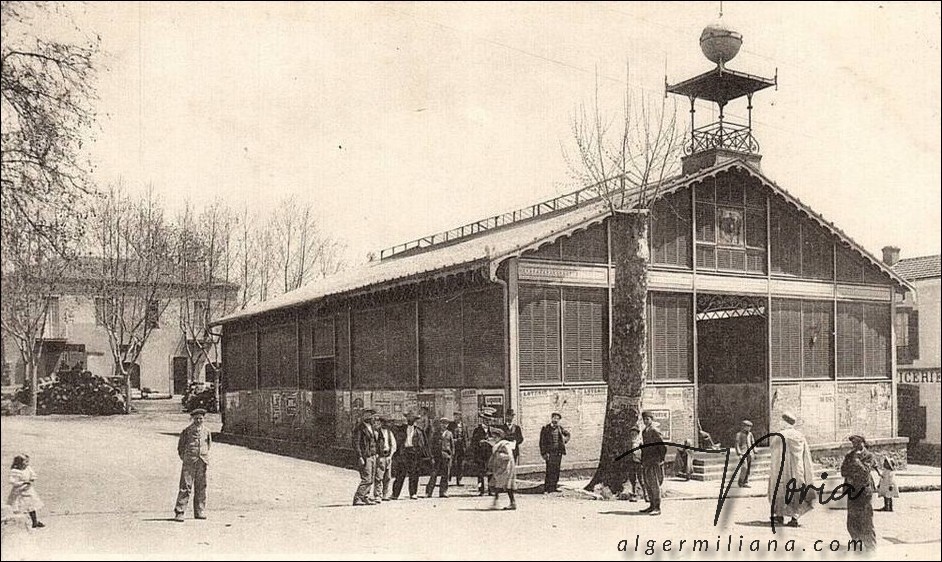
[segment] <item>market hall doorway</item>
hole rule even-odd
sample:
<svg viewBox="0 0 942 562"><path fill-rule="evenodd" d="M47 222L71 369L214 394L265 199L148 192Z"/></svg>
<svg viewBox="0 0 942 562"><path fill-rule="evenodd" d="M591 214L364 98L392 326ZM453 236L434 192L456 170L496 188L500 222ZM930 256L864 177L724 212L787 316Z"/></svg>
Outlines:
<svg viewBox="0 0 942 562"><path fill-rule="evenodd" d="M734 438L739 429L741 420L748 419L753 422L753 433L757 440L768 433L768 408L767 333L766 299L733 295L700 294L697 299L697 311L698 413L700 429L706 432L723 447L734 447Z"/></svg>

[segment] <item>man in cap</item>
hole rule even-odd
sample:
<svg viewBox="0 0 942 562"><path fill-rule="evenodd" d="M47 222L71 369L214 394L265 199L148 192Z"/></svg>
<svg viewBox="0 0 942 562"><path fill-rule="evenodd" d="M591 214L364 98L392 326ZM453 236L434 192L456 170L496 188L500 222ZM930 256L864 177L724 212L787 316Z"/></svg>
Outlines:
<svg viewBox="0 0 942 562"><path fill-rule="evenodd" d="M474 457L474 465L476 470L480 496L490 493L488 479L488 463L492 451L492 447L488 440L490 433L489 423L490 419L486 411L481 411L479 414L479 424L473 431L471 437L471 445Z"/></svg>
<svg viewBox="0 0 942 562"><path fill-rule="evenodd" d="M798 518L813 508L814 494L808 494L802 502L800 494L793 494L786 500L786 488L800 489L807 485L813 484L813 469L809 446L803 434L796 428L797 418L792 412L785 412L781 415L785 425L779 432L784 439L771 435L771 469L768 488L768 498L771 504L773 524L785 522L785 517L791 517L787 525L791 527L799 527Z"/></svg>
<svg viewBox="0 0 942 562"><path fill-rule="evenodd" d="M515 423L515 413L513 409L508 409L505 415L505 423L502 428L505 433L508 440L514 441L516 445L513 450L513 455L515 463L517 463L519 459L520 447L524 440L521 427Z"/></svg>
<svg viewBox="0 0 942 562"><path fill-rule="evenodd" d="M735 438L735 444L736 452L740 459L744 459L743 465L739 467L740 473L737 486L746 488L751 487L748 482L755 456L755 449L752 448L755 442L752 432L753 423L749 420L742 420L741 427Z"/></svg>
<svg viewBox="0 0 942 562"><path fill-rule="evenodd" d="M448 427L451 432L454 440L454 454L452 466L452 472L456 479L456 486L462 486L461 479L463 475L464 466L464 459L467 446L468 436L462 421L460 412L454 412L452 421Z"/></svg>
<svg viewBox="0 0 942 562"><path fill-rule="evenodd" d="M431 497L436 484L436 480L440 478L440 485L439 496L443 498L448 497L447 493L450 477L451 465L454 452L454 440L452 432L447 428L452 421L447 418L441 417L437 435L433 442L433 457L434 463L429 480L426 487L426 496Z"/></svg>
<svg viewBox="0 0 942 562"><path fill-rule="evenodd" d="M663 463L667 452L667 448L660 433L652 412L646 410L641 414L644 427L641 434L643 447L641 451L641 457L644 485L648 498L649 506L641 512L654 516L660 515L661 492L660 488L664 478Z"/></svg>
<svg viewBox="0 0 942 562"><path fill-rule="evenodd" d="M393 484L392 499L396 500L400 495L406 476L409 480L409 493L410 499L418 499L417 495L421 464L423 460L428 457L428 449L425 434L415 423L418 418L415 413L410 411L406 415L407 424L400 434L398 441L398 448L402 466L398 470L398 474Z"/></svg>
<svg viewBox="0 0 942 562"><path fill-rule="evenodd" d="M390 485L393 457L396 453L397 447L397 441L389 425L391 420L384 416L378 416L374 418L373 427L377 437L377 451L376 468L373 489L373 495L374 501L390 500Z"/></svg>
<svg viewBox="0 0 942 562"><path fill-rule="evenodd" d="M374 410L368 409L363 411L361 420L353 430L353 448L357 457L360 482L356 490L353 501L353 506L364 505L372 505L379 503L370 497L370 491L374 483L376 474L378 446L378 435L373 426Z"/></svg>
<svg viewBox="0 0 942 562"><path fill-rule="evenodd" d="M193 495L194 517L198 519L206 519L205 511L206 495L206 482L209 452L211 445L211 432L204 425L206 410L199 408L191 412L191 424L181 432L178 442L178 455L182 462L179 490L175 507L175 521L184 522L184 514L191 495Z"/></svg>
<svg viewBox="0 0 942 562"><path fill-rule="evenodd" d="M566 445L570 438L570 432L560 425L562 415L554 411L551 415L551 421L541 429L540 440L540 452L546 464L544 487L543 494L557 492L562 458L566 453Z"/></svg>

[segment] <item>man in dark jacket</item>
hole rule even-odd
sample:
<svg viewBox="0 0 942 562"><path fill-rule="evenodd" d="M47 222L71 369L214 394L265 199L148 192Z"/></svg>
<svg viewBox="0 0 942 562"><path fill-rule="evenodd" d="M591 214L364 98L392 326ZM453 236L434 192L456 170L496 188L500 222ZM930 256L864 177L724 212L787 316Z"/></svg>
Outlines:
<svg viewBox="0 0 942 562"><path fill-rule="evenodd" d="M489 418L481 412L479 425L472 431L470 448L473 450L475 470L476 468L480 496L490 493L488 479L487 469L492 449L488 439L490 432L488 422Z"/></svg>
<svg viewBox="0 0 942 562"><path fill-rule="evenodd" d="M354 496L353 505L372 505L379 503L370 497L370 491L375 478L376 465L378 448L377 443L378 436L373 427L373 417L375 413L373 410L364 410L361 420L353 430L353 447L357 457L358 467L361 479Z"/></svg>
<svg viewBox="0 0 942 562"><path fill-rule="evenodd" d="M644 427L642 434L642 442L645 447L641 449L641 459L644 483L650 505L642 511L653 516L660 515L660 489L664 476L662 464L666 456L667 448L655 424L653 414L647 410L642 413Z"/></svg>
<svg viewBox="0 0 942 562"><path fill-rule="evenodd" d="M399 468L393 486L392 499L396 500L400 495L406 476L409 480L409 493L410 499L418 499L417 495L421 464L429 454L425 433L414 424L418 418L413 412L408 412L406 416L407 424L396 437L398 445L397 452L397 457L394 461L394 466L398 464Z"/></svg>
<svg viewBox="0 0 942 562"><path fill-rule="evenodd" d="M440 478L440 487L439 496L443 498L447 497L447 491L449 483L452 459L454 454L454 440L452 432L447 428L451 420L443 417L440 421L438 432L434 441L432 451L434 463L430 477L426 487L426 496L430 498L436 484L436 480Z"/></svg>
<svg viewBox="0 0 942 562"><path fill-rule="evenodd" d="M570 432L560 425L561 414L554 412L551 416L551 422L542 428L540 436L540 452L546 464L544 487L543 494L557 492L562 456L566 454L566 444L570 438Z"/></svg>
<svg viewBox="0 0 942 562"><path fill-rule="evenodd" d="M524 440L521 427L515 423L515 413L513 409L509 409L506 413L505 418L505 423L502 428L504 430L506 438L511 441L514 441L516 445L513 450L513 455L515 463L519 462L520 447Z"/></svg>
<svg viewBox="0 0 942 562"><path fill-rule="evenodd" d="M464 461L468 438L467 432L462 422L461 416L460 412L454 412L454 419L449 426L449 429L452 433L454 440L454 454L452 466L452 473L456 477L456 486L461 486L461 480L463 475Z"/></svg>

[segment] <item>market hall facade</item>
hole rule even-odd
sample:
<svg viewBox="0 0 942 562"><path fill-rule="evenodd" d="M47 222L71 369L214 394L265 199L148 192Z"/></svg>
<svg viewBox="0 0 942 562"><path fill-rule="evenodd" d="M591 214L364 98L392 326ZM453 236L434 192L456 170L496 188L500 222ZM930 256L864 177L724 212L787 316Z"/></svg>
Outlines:
<svg viewBox="0 0 942 562"><path fill-rule="evenodd" d="M468 428L476 424L481 407L492 407L497 417L513 407L525 435L520 464L539 471L538 430L556 410L572 434L563 468L589 468L598 461L606 406L613 270L611 200L587 189L384 251L380 258L360 268L338 274L217 321L223 325L223 433L247 443L284 444L311 451L340 452L351 447L350 432L362 408L394 416L426 406L432 420L459 412ZM643 406L656 412L666 437L675 442L698 441L701 429L722 444L730 444L740 419L752 419L756 436L777 428L782 411L795 411L810 442L823 453L839 448L849 433L860 433L905 460L905 439L896 438L894 308L909 284L833 225L763 175L756 160L717 157L659 185L648 208L646 341L647 369ZM640 192L627 195L625 207L638 207Z"/></svg>

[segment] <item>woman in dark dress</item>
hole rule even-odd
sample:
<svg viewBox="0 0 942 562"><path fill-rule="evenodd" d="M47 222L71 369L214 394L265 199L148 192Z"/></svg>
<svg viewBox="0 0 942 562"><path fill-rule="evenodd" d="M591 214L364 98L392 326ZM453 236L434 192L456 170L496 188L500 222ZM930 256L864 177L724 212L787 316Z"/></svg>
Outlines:
<svg viewBox="0 0 942 562"><path fill-rule="evenodd" d="M846 455L841 467L841 474L845 480L845 484L852 488L848 496L847 528L852 540L859 540L865 550L873 550L877 544L873 519L872 499L875 488L871 473L874 463L873 455L866 449L866 441L864 437L857 435L853 435L848 438L853 445L853 449Z"/></svg>

